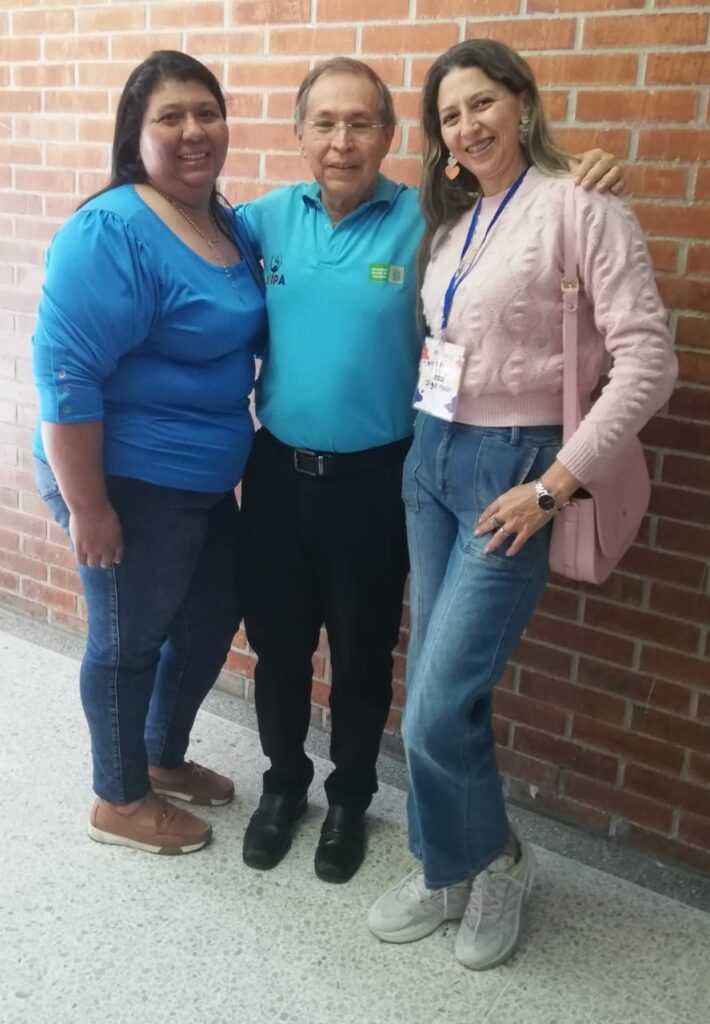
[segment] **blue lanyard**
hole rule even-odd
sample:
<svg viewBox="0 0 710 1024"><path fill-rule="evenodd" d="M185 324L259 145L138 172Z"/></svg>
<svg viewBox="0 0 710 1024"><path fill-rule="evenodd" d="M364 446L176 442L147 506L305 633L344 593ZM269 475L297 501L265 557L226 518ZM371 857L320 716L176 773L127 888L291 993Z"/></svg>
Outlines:
<svg viewBox="0 0 710 1024"><path fill-rule="evenodd" d="M442 331L446 329L455 294L460 284L469 274L473 265L473 260L467 267L462 269L462 263L465 255L468 250L475 232L480 214L482 198L478 200L474 210L459 261L459 266L453 275L445 292L441 322ZM480 249L505 208L519 188L527 172L527 167L520 175L506 193L486 229Z"/></svg>

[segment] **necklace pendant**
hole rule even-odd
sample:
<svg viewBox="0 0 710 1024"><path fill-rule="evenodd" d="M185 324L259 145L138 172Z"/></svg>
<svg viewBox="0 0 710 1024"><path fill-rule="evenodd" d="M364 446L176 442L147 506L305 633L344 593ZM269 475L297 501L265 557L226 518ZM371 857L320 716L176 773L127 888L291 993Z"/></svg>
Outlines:
<svg viewBox="0 0 710 1024"><path fill-rule="evenodd" d="M208 238L205 234L179 204L168 195L153 186L152 186L156 192L164 198L185 220L205 243L210 251L214 252L233 290L239 295L239 289L235 281L217 247L222 237L216 224L217 233L212 239Z"/></svg>

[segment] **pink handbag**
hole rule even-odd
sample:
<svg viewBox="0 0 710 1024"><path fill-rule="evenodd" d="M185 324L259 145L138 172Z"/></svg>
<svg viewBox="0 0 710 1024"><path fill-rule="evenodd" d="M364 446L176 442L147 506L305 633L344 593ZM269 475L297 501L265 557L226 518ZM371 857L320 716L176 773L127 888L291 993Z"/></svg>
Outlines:
<svg viewBox="0 0 710 1024"><path fill-rule="evenodd" d="M641 443L635 436L604 470L602 476L576 491L570 502L557 513L553 525L550 553L550 566L553 571L574 580L599 584L606 580L635 539L650 501L650 481ZM576 243L574 209L574 184L570 183L565 199L564 218L564 276L561 284L563 303L563 437L565 441L575 432L582 417L578 379L577 320L579 285L576 263Z"/></svg>

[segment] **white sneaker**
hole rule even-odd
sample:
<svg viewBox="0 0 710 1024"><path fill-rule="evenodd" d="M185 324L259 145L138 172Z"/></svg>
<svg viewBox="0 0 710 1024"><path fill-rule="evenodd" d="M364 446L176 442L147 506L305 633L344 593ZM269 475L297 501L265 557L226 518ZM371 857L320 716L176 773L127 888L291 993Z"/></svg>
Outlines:
<svg viewBox="0 0 710 1024"><path fill-rule="evenodd" d="M474 970L482 970L499 965L511 956L518 944L523 903L532 888L534 877L534 863L531 849L527 843L521 841L521 857L516 863L510 855L500 856L474 879L470 899L457 935L455 946L455 958L465 966Z"/></svg>
<svg viewBox="0 0 710 1024"><path fill-rule="evenodd" d="M379 898L371 908L367 919L368 927L380 939L387 942L402 943L420 939L432 933L443 921L460 919L464 914L471 891L471 880L438 890L431 890L426 887L422 870L416 869Z"/></svg>

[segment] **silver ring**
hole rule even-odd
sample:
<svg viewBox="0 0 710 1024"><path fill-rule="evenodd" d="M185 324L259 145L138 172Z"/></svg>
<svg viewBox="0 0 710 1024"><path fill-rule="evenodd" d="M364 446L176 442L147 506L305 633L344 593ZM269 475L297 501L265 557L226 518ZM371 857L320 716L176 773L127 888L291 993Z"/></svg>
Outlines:
<svg viewBox="0 0 710 1024"><path fill-rule="evenodd" d="M489 518L489 522L491 523L494 528L498 528L502 526L500 521L495 514L491 514Z"/></svg>
<svg viewBox="0 0 710 1024"><path fill-rule="evenodd" d="M506 530L504 526L501 525L498 530L498 534L499 533L505 536L510 536L512 531L510 531Z"/></svg>

